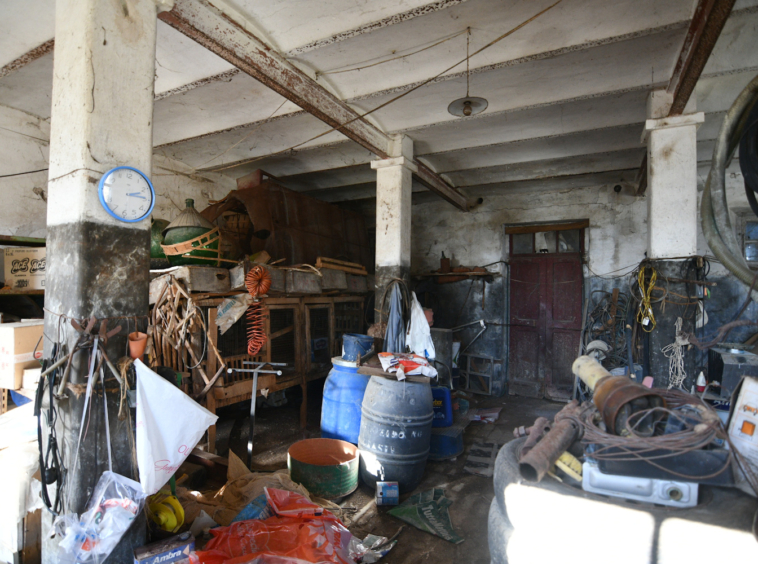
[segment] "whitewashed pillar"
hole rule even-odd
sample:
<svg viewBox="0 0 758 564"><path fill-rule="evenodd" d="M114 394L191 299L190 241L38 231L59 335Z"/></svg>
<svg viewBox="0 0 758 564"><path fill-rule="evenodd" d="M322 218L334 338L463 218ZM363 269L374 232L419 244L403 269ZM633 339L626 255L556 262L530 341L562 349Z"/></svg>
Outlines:
<svg viewBox="0 0 758 564"><path fill-rule="evenodd" d="M698 215L697 210L697 149L696 134L698 126L704 122L704 113L695 111L694 97L688 105L683 115L667 117L673 98L664 90L652 92L648 101L648 117L642 139L647 145L648 258L655 259L692 256L697 254Z"/></svg>
<svg viewBox="0 0 758 564"><path fill-rule="evenodd" d="M370 166L377 171L376 198L376 289L377 307L388 282L394 278L409 279L411 254L411 243L412 173L418 169L413 161L413 141L408 136L395 136L391 145L391 158L372 161Z"/></svg>
<svg viewBox="0 0 758 564"><path fill-rule="evenodd" d="M116 220L103 209L98 198L98 185L103 174L112 168L126 164L151 176L153 111L157 12L170 6L151 0L57 0L48 191L47 243L46 336L56 339L61 336L60 346L70 351L79 336L67 319L108 318L109 330L121 324L121 332L109 340L106 352L114 363L125 354L126 333L136 327L125 318L142 318L143 330L148 308L150 218L133 224ZM87 436L79 450L78 470L73 469L85 395L76 392L87 384L87 351L74 355L67 398L58 400L58 440L68 472L64 511L82 513L102 472L109 468L101 392L93 395ZM132 478L131 429L117 419L119 398L118 385L107 373L113 471ZM145 542L144 516L140 516L105 562L132 562L133 548ZM56 563L57 539L43 535L42 562ZM46 342L46 355L50 355L52 343ZM48 512L42 526L49 526Z"/></svg>

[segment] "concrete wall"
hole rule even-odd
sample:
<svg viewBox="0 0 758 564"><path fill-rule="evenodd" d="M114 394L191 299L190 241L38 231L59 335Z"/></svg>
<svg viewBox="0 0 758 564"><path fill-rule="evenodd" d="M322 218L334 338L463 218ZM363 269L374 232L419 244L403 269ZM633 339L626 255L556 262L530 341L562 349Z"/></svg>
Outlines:
<svg viewBox="0 0 758 564"><path fill-rule="evenodd" d="M46 237L49 123L29 114L0 105L0 193L2 197L0 208L0 234L31 237ZM152 179L157 197L153 217L171 220L183 209L185 198L195 198L195 207L201 210L208 205L208 201L222 198L231 190L236 188L236 182L229 177L217 174L194 175L188 167L156 153L154 157ZM17 174L37 170L43 171L30 174Z"/></svg>
<svg viewBox="0 0 758 564"><path fill-rule="evenodd" d="M615 286L628 293L627 276L645 256L648 229L646 199L634 196L633 186L622 181L620 194L614 191L614 183L546 191L532 185L499 194L485 195L483 203L471 213L462 213L443 201L427 203L413 206L412 252L412 273L420 273L438 270L441 253L452 258L452 265L481 266L508 259L508 240L502 227L507 224L589 219L591 225L585 234L585 278L590 287L609 290ZM426 283L416 286L419 298L435 309L435 326L452 327L480 319L488 320L490 326L471 348L473 352L492 356L504 361L493 389L497 394L506 390L508 297L507 270L503 264L496 264L488 268L503 274L490 284L466 281L442 286ZM745 299L746 289L717 262L711 261L710 279L717 283L705 307L710 319L705 329L698 332L699 337L707 336L718 327L729 320ZM727 187L729 202L735 218L737 213L750 213L738 164L734 162L727 172ZM698 254L711 255L704 238L697 216ZM695 308L667 304L671 314L691 316ZM456 339L467 343L479 331L472 327L456 334ZM674 331L662 326L660 340L667 343L674 341ZM741 340L753 333L749 328L730 334L730 340ZM708 172L708 165L698 168L700 192ZM692 364L701 367L705 362L705 356L693 354ZM653 369L667 378L666 368L659 366ZM747 314L755 316L756 305L751 305Z"/></svg>

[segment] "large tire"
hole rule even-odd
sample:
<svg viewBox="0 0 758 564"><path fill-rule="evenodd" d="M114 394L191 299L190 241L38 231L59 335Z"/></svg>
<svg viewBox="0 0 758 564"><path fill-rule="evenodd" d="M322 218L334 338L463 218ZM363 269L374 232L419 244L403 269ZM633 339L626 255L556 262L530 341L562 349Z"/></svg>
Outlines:
<svg viewBox="0 0 758 564"><path fill-rule="evenodd" d="M717 561L758 561L758 545L749 532L758 501L734 489L701 487L700 504L693 508L682 509L635 502L588 493L547 477L540 483L523 482L518 471L517 452L524 439L518 439L506 444L499 453L495 464L494 483L498 512L512 528L510 553L512 564L530 561L540 562L540 558L566 562L566 558L573 555L571 547L580 539L592 539L593 547L591 559L585 551L583 564L609 561L639 564L653 562L663 563L686 562L690 564ZM712 552L709 547L721 547L732 555L731 559L724 553ZM695 542L699 538L708 538L708 542Z"/></svg>
<svg viewBox="0 0 758 564"><path fill-rule="evenodd" d="M497 500L493 498L489 512L488 525L488 541L491 559L491 564L508 564L506 551L508 542L513 532L513 528L508 520L501 512Z"/></svg>

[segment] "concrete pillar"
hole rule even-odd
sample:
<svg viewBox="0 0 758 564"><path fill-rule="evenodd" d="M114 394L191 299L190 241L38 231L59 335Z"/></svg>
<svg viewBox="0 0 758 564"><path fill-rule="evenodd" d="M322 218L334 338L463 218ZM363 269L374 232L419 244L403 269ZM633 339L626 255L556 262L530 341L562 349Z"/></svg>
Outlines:
<svg viewBox="0 0 758 564"><path fill-rule="evenodd" d="M56 0L56 38L51 122L47 240L46 336L70 351L78 336L67 319L110 318L109 329L121 324L121 333L108 341L107 354L114 363L126 353L126 333L135 330L136 317L148 314L149 254L149 219L136 223L120 222L109 215L99 203L98 184L105 171L124 164L151 175L155 50L158 7L155 0ZM67 474L65 512L82 512L102 472L109 468L104 429L102 395L95 394L87 430L79 455L79 471ZM87 351L75 355L67 399L59 400L58 439L66 468L72 468L85 396L79 393L87 384ZM118 385L108 373L110 428L114 472L133 478L132 452L127 421L118 421ZM144 516L133 525L106 562L132 562L132 548L145 542ZM56 562L57 539L44 538L42 560L46 563ZM51 341L46 342L46 356L51 353Z"/></svg>
<svg viewBox="0 0 758 564"><path fill-rule="evenodd" d="M398 135L393 140L390 159L371 161L371 167L377 171L376 204L376 255L375 259L376 273L376 299L377 307L387 285L394 277L409 281L411 250L411 217L412 173L418 169L413 161L413 140L406 136Z"/></svg>
<svg viewBox="0 0 758 564"><path fill-rule="evenodd" d="M648 214L648 258L654 259L694 256L697 252L698 215L697 210L697 155L696 134L697 128L704 120L703 112L695 113L693 98L681 116L666 117L673 98L665 90L652 92L648 101L648 117L642 139L647 145L647 161L648 187L647 192Z"/></svg>

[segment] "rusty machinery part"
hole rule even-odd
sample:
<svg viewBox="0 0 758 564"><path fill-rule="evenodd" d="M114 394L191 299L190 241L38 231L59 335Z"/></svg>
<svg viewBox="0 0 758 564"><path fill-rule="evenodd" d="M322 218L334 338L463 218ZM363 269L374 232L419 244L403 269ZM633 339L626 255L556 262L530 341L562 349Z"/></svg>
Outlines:
<svg viewBox="0 0 758 564"><path fill-rule="evenodd" d="M583 427L578 420L591 406L587 404L580 405L576 400L572 400L555 416L553 425L549 432L530 450L520 458L519 469L522 478L528 481L539 482L552 467L561 455L570 448L572 444L582 436Z"/></svg>
<svg viewBox="0 0 758 564"><path fill-rule="evenodd" d="M272 280L267 268L256 264L247 274L245 280L245 284L248 291L254 300L247 310L247 321L248 355L257 355L266 343L267 341L264 322L264 308L263 303L258 300L259 296L265 295L271 287Z"/></svg>
<svg viewBox="0 0 758 564"><path fill-rule="evenodd" d="M613 376L599 363L594 358L587 356L580 356L573 363L572 370L593 392L592 400L600 413L609 432L619 435L630 434L649 437L653 435L657 423L666 417L665 412L661 408L666 408L666 403L659 390L650 389L624 376Z"/></svg>
<svg viewBox="0 0 758 564"><path fill-rule="evenodd" d="M161 248L166 256L172 256L183 255L195 251L206 251L218 254L221 252L217 249L210 248L210 245L220 240L219 228L215 227L214 229L194 238L177 244L165 245L161 244Z"/></svg>
<svg viewBox="0 0 758 564"><path fill-rule="evenodd" d="M528 436L527 440L521 448L520 456L525 456L542 438L546 434L550 431L551 427L550 421L543 417L538 417L532 426L527 428L521 427L514 429L514 435L517 439L521 436Z"/></svg>

